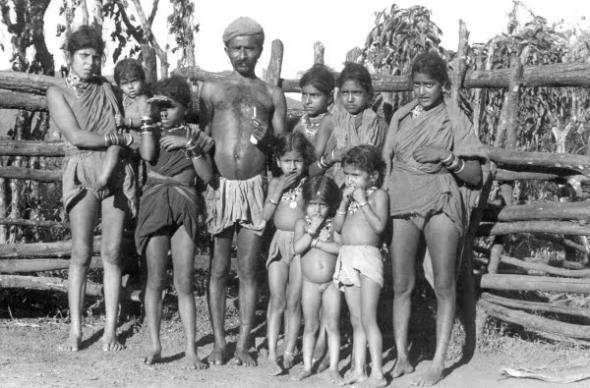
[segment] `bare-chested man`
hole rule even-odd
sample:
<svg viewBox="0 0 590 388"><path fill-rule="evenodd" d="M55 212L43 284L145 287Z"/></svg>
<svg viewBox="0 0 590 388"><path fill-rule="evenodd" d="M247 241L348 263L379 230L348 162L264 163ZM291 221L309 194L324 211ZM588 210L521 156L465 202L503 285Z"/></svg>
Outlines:
<svg viewBox="0 0 590 388"><path fill-rule="evenodd" d="M215 237L210 269L209 306L215 341L214 349L209 358L210 363L219 365L225 362L226 343L224 325L226 298L226 280L229 267L233 236L237 232L237 245L239 288L240 334L236 348L236 363L253 366L257 364L249 353L250 333L253 326L257 292L256 274L261 237L265 227L265 222L262 214L265 196L266 145L272 136L283 136L286 130L286 107L285 98L280 88L268 84L256 77L255 66L261 54L264 40L264 33L261 26L250 18L241 17L232 22L224 31L223 38L225 49L234 70L232 74L222 79L205 83L201 91L201 126L214 138L216 146L214 156L215 165L219 176L209 185L207 193L207 223L209 232Z"/></svg>

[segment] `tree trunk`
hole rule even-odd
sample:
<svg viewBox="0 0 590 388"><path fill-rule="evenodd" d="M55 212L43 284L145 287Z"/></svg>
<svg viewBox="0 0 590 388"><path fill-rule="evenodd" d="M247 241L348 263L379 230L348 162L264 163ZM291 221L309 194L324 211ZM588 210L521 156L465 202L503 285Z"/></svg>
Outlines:
<svg viewBox="0 0 590 388"><path fill-rule="evenodd" d="M583 293L590 293L590 282L586 279L549 277L547 276L538 276L507 274L485 274L481 276L480 287L487 289L506 290L529 291L545 291L560 292Z"/></svg>

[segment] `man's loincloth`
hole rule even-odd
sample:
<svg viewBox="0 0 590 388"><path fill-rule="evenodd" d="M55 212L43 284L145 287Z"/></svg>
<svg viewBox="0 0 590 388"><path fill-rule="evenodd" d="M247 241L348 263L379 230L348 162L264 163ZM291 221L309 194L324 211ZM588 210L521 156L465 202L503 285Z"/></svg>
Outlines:
<svg viewBox="0 0 590 388"><path fill-rule="evenodd" d="M290 265L295 255L293 243L294 243L294 232L277 229L270 243L268 256L266 264L267 269L272 262L277 261Z"/></svg>
<svg viewBox="0 0 590 388"><path fill-rule="evenodd" d="M147 181L140 202L140 207L135 234L136 246L139 254L143 254L147 245L149 238L159 233L164 233L171 236L182 225L192 240L196 244L198 229L199 198L195 187L184 185L171 178L165 179L158 179L150 176Z"/></svg>
<svg viewBox="0 0 590 388"><path fill-rule="evenodd" d="M211 235L217 235L226 229L235 225L248 229L254 232L258 235L262 235L264 231L266 223L263 217L263 210L266 191L266 180L262 175L258 175L246 180L229 180L222 177L216 177L214 181L207 186L206 199L207 217L206 219L208 231Z"/></svg>
<svg viewBox="0 0 590 388"><path fill-rule="evenodd" d="M137 211L136 184L135 173L129 158L120 158L116 167L106 187L98 189L97 184L98 179L102 172L107 151L80 151L76 149L69 149L66 154L63 164L62 186L64 207L68 213L86 191L95 196L99 201L114 195L114 207L129 211L134 217Z"/></svg>
<svg viewBox="0 0 590 388"><path fill-rule="evenodd" d="M361 287L360 273L382 286L383 286L383 262L381 253L378 247L364 245L343 245L340 249L333 278L337 285L342 286L350 286Z"/></svg>

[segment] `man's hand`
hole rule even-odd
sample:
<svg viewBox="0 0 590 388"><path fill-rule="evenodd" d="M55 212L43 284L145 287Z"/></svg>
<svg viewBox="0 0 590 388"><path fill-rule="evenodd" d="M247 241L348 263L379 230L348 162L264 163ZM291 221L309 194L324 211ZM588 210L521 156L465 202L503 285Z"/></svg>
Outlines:
<svg viewBox="0 0 590 388"><path fill-rule="evenodd" d="M447 159L450 155L452 153L448 150L436 147L424 146L417 148L413 153L413 157L417 162L422 163L438 163L443 160Z"/></svg>
<svg viewBox="0 0 590 388"><path fill-rule="evenodd" d="M258 119L252 118L251 123L252 121L252 130L250 138L251 143L256 144L262 140L266 135L266 126L261 123Z"/></svg>

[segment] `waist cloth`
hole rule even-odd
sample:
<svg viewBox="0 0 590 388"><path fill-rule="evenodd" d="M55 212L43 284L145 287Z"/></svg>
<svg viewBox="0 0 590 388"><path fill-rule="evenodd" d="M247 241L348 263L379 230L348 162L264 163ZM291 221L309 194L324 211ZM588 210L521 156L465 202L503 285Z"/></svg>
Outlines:
<svg viewBox="0 0 590 388"><path fill-rule="evenodd" d="M372 280L383 287L383 262L381 252L378 247L365 245L343 245L340 249L335 268L333 279L336 284L340 286L350 286L361 287L361 274Z"/></svg>
<svg viewBox="0 0 590 388"><path fill-rule="evenodd" d="M207 213L206 220L208 232L213 235L219 234L226 229L235 225L251 230L258 235L262 235L264 231L266 223L263 217L263 210L266 191L266 180L262 175L258 175L245 180L231 180L221 177L217 177L207 186L206 195L206 207Z"/></svg>
<svg viewBox="0 0 590 388"><path fill-rule="evenodd" d="M137 212L136 183L135 172L130 157L120 157L116 166L106 186L101 188L97 187L97 182L102 172L107 153L106 151L82 151L72 146L67 148L62 168L63 172L62 181L63 201L66 211L70 211L72 206L87 192L95 196L99 201L114 195L114 206L129 212L134 217Z"/></svg>
<svg viewBox="0 0 590 388"><path fill-rule="evenodd" d="M289 231L277 229L270 243L268 257L266 263L267 268L272 262L277 261L290 265L295 255L294 248L294 231Z"/></svg>
<svg viewBox="0 0 590 388"><path fill-rule="evenodd" d="M199 206L197 190L194 186L188 186L170 178L148 176L140 201L140 205L135 234L136 246L139 254L143 254L150 237L163 230L171 235L181 226L185 227L186 232L195 244L197 239Z"/></svg>

